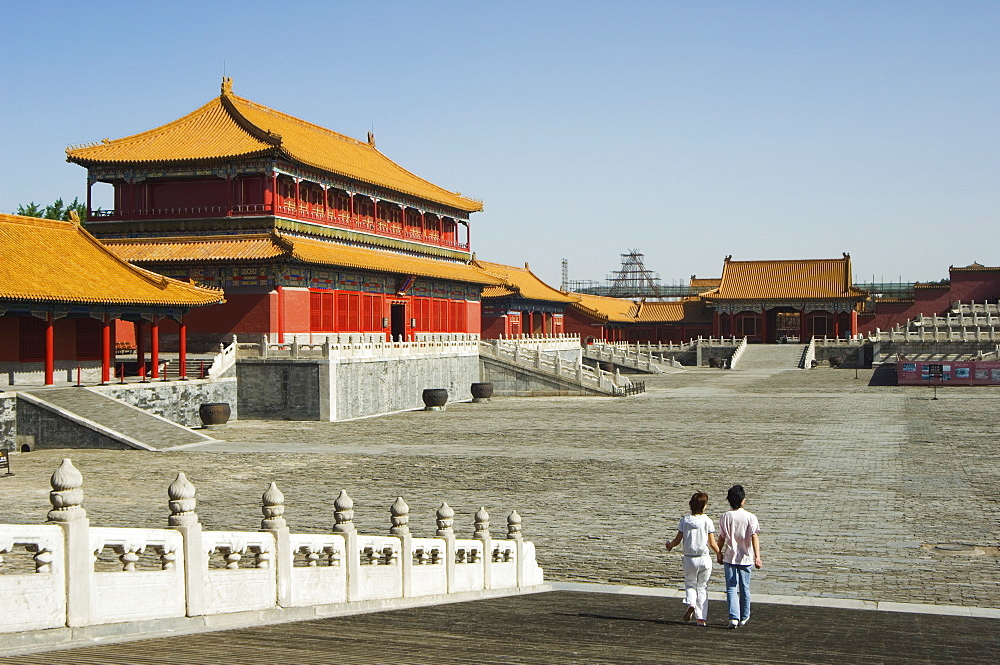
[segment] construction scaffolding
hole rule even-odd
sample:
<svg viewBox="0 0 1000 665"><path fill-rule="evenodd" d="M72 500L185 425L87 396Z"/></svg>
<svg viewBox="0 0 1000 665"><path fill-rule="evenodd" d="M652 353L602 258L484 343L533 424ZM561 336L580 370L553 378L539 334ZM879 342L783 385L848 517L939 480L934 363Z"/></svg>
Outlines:
<svg viewBox="0 0 1000 665"><path fill-rule="evenodd" d="M621 267L618 271L610 273L604 283L591 280L568 280L568 262L563 259L563 279L562 290L566 291L628 299L672 299L695 295L699 290L686 284L666 285L662 283L659 274L646 268L643 261L644 255L637 248L621 254Z"/></svg>

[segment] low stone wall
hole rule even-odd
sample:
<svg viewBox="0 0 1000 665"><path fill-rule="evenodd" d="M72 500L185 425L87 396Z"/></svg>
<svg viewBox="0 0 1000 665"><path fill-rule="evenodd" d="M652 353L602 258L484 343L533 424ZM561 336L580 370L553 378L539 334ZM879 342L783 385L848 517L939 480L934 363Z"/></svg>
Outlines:
<svg viewBox="0 0 1000 665"><path fill-rule="evenodd" d="M862 368L871 366L871 356L872 348L870 344L863 345L841 346L815 346L815 358L818 365L830 365L830 358L840 359L839 368Z"/></svg>
<svg viewBox="0 0 1000 665"><path fill-rule="evenodd" d="M0 392L0 449L5 450L16 450L15 444L16 438L16 398L14 393L6 393Z"/></svg>
<svg viewBox="0 0 1000 665"><path fill-rule="evenodd" d="M402 357L386 357L314 359L241 358L237 364L238 398L242 418L337 421L423 408L422 391L427 388L446 388L451 402L471 399L470 384L480 381L478 355L474 353Z"/></svg>
<svg viewBox="0 0 1000 665"><path fill-rule="evenodd" d="M107 396L160 416L185 427L198 427L202 425L199 414L199 406L204 403L229 403L231 408L230 420L238 420L237 378L223 378L221 379L200 379L180 381L120 384L114 384L106 386L92 386L91 390L103 393Z"/></svg>
<svg viewBox="0 0 1000 665"><path fill-rule="evenodd" d="M989 340L960 342L930 341L926 342L910 341L894 341L882 340L875 343L876 347L875 352L884 361L895 354L910 355L928 354L965 355L975 355L981 353L992 353L996 347L995 343Z"/></svg>

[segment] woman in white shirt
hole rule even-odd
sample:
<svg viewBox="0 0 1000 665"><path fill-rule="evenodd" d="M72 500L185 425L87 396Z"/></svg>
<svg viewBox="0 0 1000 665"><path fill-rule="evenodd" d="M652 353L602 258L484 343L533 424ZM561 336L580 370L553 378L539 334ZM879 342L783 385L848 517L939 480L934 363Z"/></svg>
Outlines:
<svg viewBox="0 0 1000 665"><path fill-rule="evenodd" d="M691 513L680 520L676 537L665 545L668 552L683 542L683 567L685 582L685 597L684 601L687 606L683 619L687 623L693 616L699 626L707 626L707 586L712 568L711 552L720 553L714 535L715 529L712 520L704 514L708 499L707 493L695 492L689 502Z"/></svg>

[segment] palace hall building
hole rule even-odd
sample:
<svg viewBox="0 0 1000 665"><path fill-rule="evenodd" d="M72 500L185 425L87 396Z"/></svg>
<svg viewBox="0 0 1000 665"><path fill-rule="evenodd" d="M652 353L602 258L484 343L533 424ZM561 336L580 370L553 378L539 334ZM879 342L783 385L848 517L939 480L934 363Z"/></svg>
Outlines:
<svg viewBox="0 0 1000 665"><path fill-rule="evenodd" d="M853 287L850 255L845 253L840 259L735 261L729 255L724 262L722 276L718 286L698 295L712 313L712 336L746 336L749 342L771 343L784 338L807 339L812 336L841 337L858 334L858 309L869 293Z"/></svg>
<svg viewBox="0 0 1000 665"><path fill-rule="evenodd" d="M86 374L86 381L109 382L115 353L115 323L147 329L140 339L150 339L152 377L158 377L160 330L170 324L179 353L179 375L185 377L187 317L194 311L223 302L223 292L174 280L132 265L116 257L77 222L0 214L0 242L4 249L4 261L0 262L0 384L13 385L42 384L74 380L78 371ZM145 349L139 349L139 359L144 357Z"/></svg>
<svg viewBox="0 0 1000 665"><path fill-rule="evenodd" d="M566 307L578 301L578 294L568 294L545 283L532 272L527 264L522 268L484 261L477 258L475 264L488 275L498 278L502 284L486 287L483 292L482 319L482 334L483 338L514 337L522 335L556 335L566 332L564 324Z"/></svg>
<svg viewBox="0 0 1000 665"><path fill-rule="evenodd" d="M291 335L359 332L409 340L421 333L479 333L482 288L502 282L472 264L469 215L482 209L482 203L430 183L403 168L378 151L371 133L366 141L356 140L235 95L227 77L219 96L179 119L137 135L67 148L67 159L88 170L88 209L93 185L106 182L114 187L114 209L90 211L87 228L120 258L166 276L224 289L226 304L187 316L191 342L205 349L230 333L266 335L274 342Z"/></svg>

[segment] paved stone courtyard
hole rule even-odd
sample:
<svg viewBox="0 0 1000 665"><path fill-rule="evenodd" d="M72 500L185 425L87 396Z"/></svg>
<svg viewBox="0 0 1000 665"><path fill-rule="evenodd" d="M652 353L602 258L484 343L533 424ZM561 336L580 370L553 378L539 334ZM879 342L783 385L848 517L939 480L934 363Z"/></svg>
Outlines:
<svg viewBox="0 0 1000 665"><path fill-rule="evenodd" d="M680 556L662 551L694 490L708 491L713 519L724 509L725 490L736 481L748 488L748 507L761 517L764 569L755 573L754 588L761 593L1000 607L1000 472L997 409L1000 387L964 387L939 390L935 401L929 389L870 386L871 371L819 369L808 371L690 371L646 378L647 394L626 398L500 398L489 404L453 404L444 412L413 412L347 423L240 421L221 434L227 442L173 452L43 451L13 457L14 477L0 479L0 522L42 522L48 509L48 478L62 456L71 456L85 477L85 506L94 525L166 526L166 486L183 470L197 487L201 520L207 529L253 529L260 519L259 496L274 479L286 496L286 516L293 531L328 531L333 522L332 502L341 487L355 499L356 522L363 532L386 532L390 502L400 494L410 503L413 533L431 535L436 507L443 499L456 509L456 532L472 534L472 513L482 504L490 510L496 536L511 508L522 513L525 535L535 542L548 579L676 588L682 583ZM714 572L709 590L722 590L722 575ZM940 544L970 545L955 552L934 547Z"/></svg>

